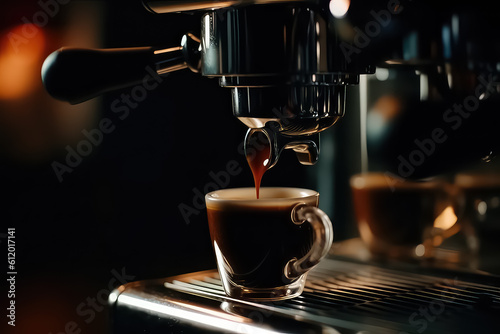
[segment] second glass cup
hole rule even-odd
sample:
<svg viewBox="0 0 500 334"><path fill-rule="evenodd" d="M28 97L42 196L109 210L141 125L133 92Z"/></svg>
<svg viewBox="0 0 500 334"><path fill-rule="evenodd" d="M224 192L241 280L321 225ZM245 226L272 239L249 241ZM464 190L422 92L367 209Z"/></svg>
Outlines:
<svg viewBox="0 0 500 334"><path fill-rule="evenodd" d="M441 243L444 239L457 232L458 226L450 187L444 182L437 180L421 182L394 179L382 173L365 173L352 176L350 180L356 217L360 235L370 251L375 257L408 259L412 258L429 258L434 256L434 248Z"/></svg>

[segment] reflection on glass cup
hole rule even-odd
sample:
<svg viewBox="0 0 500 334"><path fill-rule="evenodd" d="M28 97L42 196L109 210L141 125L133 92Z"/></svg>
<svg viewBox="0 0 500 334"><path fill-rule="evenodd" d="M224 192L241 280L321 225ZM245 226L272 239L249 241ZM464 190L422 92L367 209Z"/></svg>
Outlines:
<svg viewBox="0 0 500 334"><path fill-rule="evenodd" d="M316 191L296 188L260 188L260 198L256 199L255 188L238 188L214 191L206 195L207 212L211 238L215 253L219 272L226 294L232 297L254 300L277 300L291 298L299 295L303 290L307 273L313 267L329 252L333 239L333 228L327 215L318 208L319 195Z"/></svg>
<svg viewBox="0 0 500 334"><path fill-rule="evenodd" d="M478 252L480 247L479 242L481 241L489 246L497 245L500 234L500 173L484 172L486 173L461 173L456 175L455 180L455 184L461 191L461 202L462 209L461 220L463 225L468 228L467 239L469 248Z"/></svg>
<svg viewBox="0 0 500 334"><path fill-rule="evenodd" d="M358 227L361 237L373 255L382 257L399 258L423 258L432 257L434 253L434 247L440 245L445 237L457 232L457 220L448 191L448 187L444 182L436 181L416 182L396 179L382 173L367 173L352 176L350 182Z"/></svg>

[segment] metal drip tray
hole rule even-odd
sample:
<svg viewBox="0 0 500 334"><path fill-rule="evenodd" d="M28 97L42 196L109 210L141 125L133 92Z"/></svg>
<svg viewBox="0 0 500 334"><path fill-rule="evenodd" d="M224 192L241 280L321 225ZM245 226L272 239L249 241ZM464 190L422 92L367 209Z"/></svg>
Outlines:
<svg viewBox="0 0 500 334"><path fill-rule="evenodd" d="M334 259L326 259L309 274L305 292L295 299L276 302L259 303L243 301L225 297L217 271L200 272L159 280L135 282L121 287L111 294L110 301L113 307L113 328L115 333L173 333L198 333L203 332L226 333L451 333L492 333L500 330L500 278L460 272L431 271L431 273L416 273L417 267L408 266L403 270L388 269L377 266Z"/></svg>

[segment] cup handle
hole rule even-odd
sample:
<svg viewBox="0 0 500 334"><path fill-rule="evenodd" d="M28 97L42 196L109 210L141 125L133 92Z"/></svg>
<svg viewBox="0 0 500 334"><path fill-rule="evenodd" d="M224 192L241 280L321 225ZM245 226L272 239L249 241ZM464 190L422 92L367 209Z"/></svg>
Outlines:
<svg viewBox="0 0 500 334"><path fill-rule="evenodd" d="M292 211L292 220L296 225L300 225L307 221L310 223L313 229L314 237L313 245L307 254L299 260L295 258L289 261L286 265L284 271L286 278L290 279L294 279L311 269L320 262L320 261L329 251L333 241L333 229L332 224L328 216L321 210L316 207L300 203L295 206Z"/></svg>

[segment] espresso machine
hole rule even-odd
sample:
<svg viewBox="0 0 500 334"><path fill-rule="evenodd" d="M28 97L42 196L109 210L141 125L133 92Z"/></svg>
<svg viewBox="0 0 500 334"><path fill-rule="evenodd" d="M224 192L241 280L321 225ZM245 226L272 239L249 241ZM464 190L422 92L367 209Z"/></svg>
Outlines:
<svg viewBox="0 0 500 334"><path fill-rule="evenodd" d="M491 160L498 149L496 104L498 68L498 30L493 13L464 2L457 3L451 8L445 5L431 5L425 1L382 1L366 4L355 1L249 1L145 1L146 8L155 13L189 12L200 16L202 31L184 34L179 46L97 50L62 48L48 57L42 69L42 78L47 91L55 98L72 103L79 103L106 92L138 84L169 73L187 68L208 78L218 78L221 87L230 89L234 116L248 127L247 142L256 131L264 133L271 143L271 167L275 165L283 149L293 149L302 164L314 164L319 158L319 133L336 123L344 115L346 86L359 84L360 75L373 74L376 67L409 68L416 70L428 84L430 93L426 99L418 102L405 130L387 145L390 152L404 153L413 149L412 139L448 122L454 128L442 150L425 161L411 177L421 178L481 159ZM469 117L469 111L453 110L453 114L442 115L444 110L465 102L470 102L470 109L480 109L463 127L461 120Z"/></svg>
<svg viewBox="0 0 500 334"><path fill-rule="evenodd" d="M63 48L55 52L47 58L42 70L43 81L48 92L55 98L73 103L78 103L108 91L141 83L150 70L159 76L175 71L187 68L209 78L218 78L220 86L231 90L233 114L250 129L257 129L266 135L272 146L271 167L277 162L280 152L284 149L294 149L301 164L315 164L319 155L319 133L334 124L344 113L346 85L359 83L359 74L373 73L374 67L356 55L347 61L342 53L341 40L321 5L306 2L291 6L288 1L278 1L204 2L153 1L144 3L148 9L159 14L181 11L196 11L201 13L201 32L183 35L180 46L165 48L150 47L106 50L90 50Z"/></svg>
<svg viewBox="0 0 500 334"><path fill-rule="evenodd" d="M500 29L497 24L499 17L487 4L458 1L452 6L430 1L268 0L192 1L144 0L146 9L159 15L183 12L199 16L202 31L186 32L178 46L98 50L63 48L50 55L42 67L42 78L47 91L55 98L75 104L113 90L143 84L174 71L189 69L205 77L219 80L221 89L230 88L234 116L247 126L246 147L263 136L270 145L270 168L276 164L283 149L293 149L300 164L311 165L319 160L319 134L336 123L344 114L349 86L358 85L362 76L374 74L377 68L411 70L424 82L428 93L413 104L407 117L400 120L397 135L384 143L387 167L397 177L417 179L445 172L471 163L492 161L500 145L498 105L498 75L500 70ZM219 333L460 333L498 329L497 315L500 311L500 280L497 276L432 268L398 267L362 263L347 259L337 254L320 264L310 275L305 292L297 299L272 303L258 303L228 298L224 295L219 277L215 270L123 285L110 294L109 303L113 312L113 328L116 333L148 332ZM421 144L428 137L434 141L434 150L423 159L416 160L416 137ZM444 135L433 137L434 129L451 129Z"/></svg>

